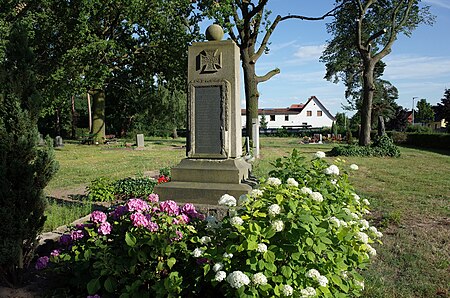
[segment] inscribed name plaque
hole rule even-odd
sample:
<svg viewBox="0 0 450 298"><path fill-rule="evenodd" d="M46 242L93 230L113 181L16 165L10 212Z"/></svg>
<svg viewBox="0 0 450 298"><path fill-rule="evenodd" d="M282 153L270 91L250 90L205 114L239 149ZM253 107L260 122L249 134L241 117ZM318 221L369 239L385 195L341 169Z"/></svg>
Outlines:
<svg viewBox="0 0 450 298"><path fill-rule="evenodd" d="M199 87L195 88L195 108L195 152L198 154L211 154L213 157L222 154L223 144L222 102L220 86L213 86L209 87Z"/></svg>

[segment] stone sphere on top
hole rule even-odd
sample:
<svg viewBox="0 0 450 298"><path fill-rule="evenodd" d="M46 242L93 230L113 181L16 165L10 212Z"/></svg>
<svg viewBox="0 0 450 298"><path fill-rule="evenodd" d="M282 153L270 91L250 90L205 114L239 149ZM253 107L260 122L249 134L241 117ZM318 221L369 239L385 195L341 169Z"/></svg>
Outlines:
<svg viewBox="0 0 450 298"><path fill-rule="evenodd" d="M206 30L205 34L208 41L218 41L222 40L223 36L224 36L224 32L221 26L216 24L211 24Z"/></svg>

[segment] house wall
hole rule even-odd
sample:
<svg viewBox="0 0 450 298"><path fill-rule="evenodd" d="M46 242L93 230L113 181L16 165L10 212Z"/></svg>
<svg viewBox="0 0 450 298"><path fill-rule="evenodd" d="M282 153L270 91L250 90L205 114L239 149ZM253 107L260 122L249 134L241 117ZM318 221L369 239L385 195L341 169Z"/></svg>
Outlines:
<svg viewBox="0 0 450 298"><path fill-rule="evenodd" d="M321 110L320 106L312 99L303 109L299 114L293 114L273 115L275 118L274 122L269 119L271 118L270 109L264 110L267 123L267 128L281 128L284 126L291 126L310 125L314 128L325 127L331 127L333 120L329 118L325 112ZM246 118L244 114L241 116L243 128L246 124ZM260 122L263 115L259 115L259 124ZM322 116L318 116L318 111L322 112ZM311 116L308 116L308 111L311 111ZM285 119L285 116L288 116L288 120Z"/></svg>

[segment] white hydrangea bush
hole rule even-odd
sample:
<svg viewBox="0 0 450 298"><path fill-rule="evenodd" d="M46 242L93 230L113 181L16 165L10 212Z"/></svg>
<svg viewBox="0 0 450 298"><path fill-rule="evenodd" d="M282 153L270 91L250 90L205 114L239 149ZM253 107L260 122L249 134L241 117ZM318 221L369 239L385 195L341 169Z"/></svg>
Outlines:
<svg viewBox="0 0 450 298"><path fill-rule="evenodd" d="M331 165L323 158L316 158L308 162L295 151L289 156L274 163L275 169L269 173L270 177L243 200L245 204L235 205L232 197L221 198L222 205L228 206L231 215L223 219L214 229L205 228L211 241L200 241L200 235L197 240L199 259L206 260L203 264L204 278L210 281L217 293L231 297L340 297L359 296L363 289L364 282L360 272L377 254L374 243L381 243L380 238L382 234L363 217L369 212L369 202L358 195L348 181L348 174L339 161L329 170Z"/></svg>

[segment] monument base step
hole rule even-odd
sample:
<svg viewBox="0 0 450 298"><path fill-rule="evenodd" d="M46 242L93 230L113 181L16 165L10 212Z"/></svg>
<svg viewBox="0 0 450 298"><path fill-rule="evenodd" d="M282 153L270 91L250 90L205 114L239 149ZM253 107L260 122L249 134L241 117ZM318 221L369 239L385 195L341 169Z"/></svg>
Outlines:
<svg viewBox="0 0 450 298"><path fill-rule="evenodd" d="M184 159L175 167L171 169L173 181L189 182L212 183L238 184L242 181L248 178L251 170L251 165L242 158L238 158L236 159L215 160L213 159Z"/></svg>
<svg viewBox="0 0 450 298"><path fill-rule="evenodd" d="M182 203L205 204L217 205L218 201L222 195L227 194L234 196L237 200L242 194L247 194L252 190L251 186L244 184L207 183L197 182L184 182L174 181L172 182L165 183L155 186L154 190L159 196L161 200L171 200Z"/></svg>

